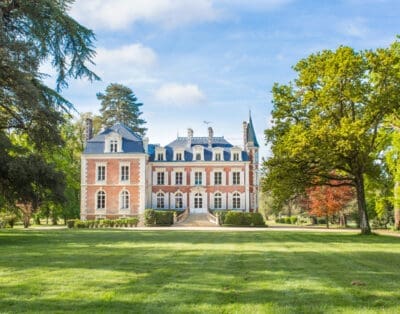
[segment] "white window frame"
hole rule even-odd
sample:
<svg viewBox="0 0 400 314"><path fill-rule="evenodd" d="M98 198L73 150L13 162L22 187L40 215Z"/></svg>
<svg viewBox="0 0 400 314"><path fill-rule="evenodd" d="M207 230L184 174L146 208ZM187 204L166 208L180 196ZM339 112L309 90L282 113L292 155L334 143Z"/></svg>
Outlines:
<svg viewBox="0 0 400 314"><path fill-rule="evenodd" d="M160 191L156 193L156 208L159 209L165 209L165 193L164 193Z"/></svg>
<svg viewBox="0 0 400 314"><path fill-rule="evenodd" d="M239 171L232 171L232 185L241 185L241 172ZM238 175L238 178L235 178L235 175ZM239 180L236 180L237 179Z"/></svg>
<svg viewBox="0 0 400 314"><path fill-rule="evenodd" d="M156 185L165 185L165 179L166 175L165 172L163 172L159 171L161 172L156 172ZM162 180L162 184L161 182Z"/></svg>
<svg viewBox="0 0 400 314"><path fill-rule="evenodd" d="M223 172L221 171L217 171L213 172L213 179L214 181L213 180L214 185L222 185L223 181ZM219 174L219 182L217 182L217 174Z"/></svg>
<svg viewBox="0 0 400 314"><path fill-rule="evenodd" d="M203 172L201 171L195 171L194 174L194 185L198 186L202 186L203 184Z"/></svg>
<svg viewBox="0 0 400 314"><path fill-rule="evenodd" d="M241 194L238 192L234 192L232 195L232 209L237 209L235 210L241 209Z"/></svg>
<svg viewBox="0 0 400 314"><path fill-rule="evenodd" d="M128 162L121 162L120 165L119 179L120 183L129 183L130 181L130 163ZM125 167L127 167L127 172L126 174L122 173L124 172L123 169ZM125 175L127 176L124 176Z"/></svg>
<svg viewBox="0 0 400 314"><path fill-rule="evenodd" d="M195 161L204 161L204 147L199 145L197 145L193 147L193 156L192 160ZM197 155L200 154L200 159L197 159Z"/></svg>
<svg viewBox="0 0 400 314"><path fill-rule="evenodd" d="M103 184L107 182L107 163L105 162L98 162L97 161L96 166L95 177L96 175L95 182L98 184ZM104 167L104 178L103 180L99 180L99 169L100 167Z"/></svg>
<svg viewBox="0 0 400 314"><path fill-rule="evenodd" d="M165 148L163 147L156 147L155 152L155 160L158 161L166 161L166 155ZM161 155L161 159L160 157Z"/></svg>
<svg viewBox="0 0 400 314"><path fill-rule="evenodd" d="M122 190L119 195L119 209L125 211L130 209L130 194L128 190Z"/></svg>
<svg viewBox="0 0 400 314"><path fill-rule="evenodd" d="M174 160L177 161L184 161L185 159L184 150L182 149L178 149L174 150ZM181 158L179 159L178 160L178 156L179 154Z"/></svg>
<svg viewBox="0 0 400 314"><path fill-rule="evenodd" d="M213 206L214 204L213 208L216 209L222 209L223 203L223 197L221 192L216 192L215 194L214 192L213 199ZM217 206L217 198L219 202L219 206Z"/></svg>
<svg viewBox="0 0 400 314"><path fill-rule="evenodd" d="M179 186L183 185L183 181L184 173L181 171L178 171L174 172L174 175L175 185L181 185ZM180 175L180 181L178 184L178 175Z"/></svg>
<svg viewBox="0 0 400 314"><path fill-rule="evenodd" d="M177 209L183 209L184 207L184 198L183 193L178 191L178 192L175 193L174 198L174 208ZM177 205L178 202L177 202L180 198L180 202L181 206L179 208Z"/></svg>
<svg viewBox="0 0 400 314"><path fill-rule="evenodd" d="M101 210L101 211L105 210L106 206L106 195L105 191L101 190L99 190L95 193L96 209L97 210ZM100 192L102 195L103 200L99 200ZM100 201L100 205L99 207L99 203Z"/></svg>
<svg viewBox="0 0 400 314"><path fill-rule="evenodd" d="M242 161L241 150L239 147L233 147L231 150L231 161L236 161L234 162L241 161ZM236 155L237 157L237 158L235 157Z"/></svg>

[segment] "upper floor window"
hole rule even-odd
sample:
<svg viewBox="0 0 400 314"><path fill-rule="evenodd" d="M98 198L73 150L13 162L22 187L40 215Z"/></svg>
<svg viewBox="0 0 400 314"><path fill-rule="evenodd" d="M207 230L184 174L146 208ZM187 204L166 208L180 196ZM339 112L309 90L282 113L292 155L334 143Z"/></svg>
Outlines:
<svg viewBox="0 0 400 314"><path fill-rule="evenodd" d="M183 183L183 173L181 172L176 172L175 175L175 184L178 185L182 185Z"/></svg>
<svg viewBox="0 0 400 314"><path fill-rule="evenodd" d="M97 167L97 181L102 182L100 181L105 181L105 179L106 167L104 165L100 165L98 166Z"/></svg>
<svg viewBox="0 0 400 314"><path fill-rule="evenodd" d="M232 175L232 183L235 185L239 185L240 183L240 172L233 172Z"/></svg>
<svg viewBox="0 0 400 314"><path fill-rule="evenodd" d="M163 172L157 172L157 185L164 185L165 179L165 173Z"/></svg>
<svg viewBox="0 0 400 314"><path fill-rule="evenodd" d="M216 153L215 156L215 160L217 161L221 161L221 153Z"/></svg>
<svg viewBox="0 0 400 314"><path fill-rule="evenodd" d="M176 159L177 161L181 161L182 159L182 153L176 153Z"/></svg>
<svg viewBox="0 0 400 314"><path fill-rule="evenodd" d="M201 160L201 153L196 153L195 158L196 162L197 161Z"/></svg>
<svg viewBox="0 0 400 314"><path fill-rule="evenodd" d="M232 206L233 204L233 209L240 209L240 194L236 192L236 193L233 194L233 201Z"/></svg>
<svg viewBox="0 0 400 314"><path fill-rule="evenodd" d="M157 204L156 205L158 209L162 209L165 208L164 194L162 192L158 192L156 196L156 200Z"/></svg>
<svg viewBox="0 0 400 314"><path fill-rule="evenodd" d="M164 154L162 153L157 153L157 160L162 161L164 160Z"/></svg>
<svg viewBox="0 0 400 314"><path fill-rule="evenodd" d="M129 192L125 190L120 193L120 209L129 209Z"/></svg>
<svg viewBox="0 0 400 314"><path fill-rule="evenodd" d="M233 160L234 161L239 161L239 153L235 152L235 154L234 152L232 158Z"/></svg>
<svg viewBox="0 0 400 314"><path fill-rule="evenodd" d="M217 185L221 185L222 183L222 173L220 172L215 172L214 175L214 184Z"/></svg>
<svg viewBox="0 0 400 314"><path fill-rule="evenodd" d="M99 209L105 209L106 197L106 195L104 191L99 191L98 193L97 191L96 204L96 208Z"/></svg>
<svg viewBox="0 0 400 314"><path fill-rule="evenodd" d="M117 152L118 150L118 141L116 140L110 140L110 152Z"/></svg>
<svg viewBox="0 0 400 314"><path fill-rule="evenodd" d="M202 172L195 172L195 185L202 185Z"/></svg>
<svg viewBox="0 0 400 314"><path fill-rule="evenodd" d="M129 181L129 166L127 165L122 165L121 168L121 181Z"/></svg>

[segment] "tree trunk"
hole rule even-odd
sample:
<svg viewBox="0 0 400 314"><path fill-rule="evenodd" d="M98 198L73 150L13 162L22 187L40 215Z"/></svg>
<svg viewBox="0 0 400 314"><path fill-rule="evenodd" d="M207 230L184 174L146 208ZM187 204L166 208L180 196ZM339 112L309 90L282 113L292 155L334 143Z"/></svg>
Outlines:
<svg viewBox="0 0 400 314"><path fill-rule="evenodd" d="M328 230L329 228L329 215L326 215L326 226Z"/></svg>
<svg viewBox="0 0 400 314"><path fill-rule="evenodd" d="M365 196L364 183L363 174L361 173L357 173L355 177L356 188L357 194L357 199L358 209L360 224L361 233L365 235L371 234L371 229L369 223L366 207L366 201Z"/></svg>
<svg viewBox="0 0 400 314"><path fill-rule="evenodd" d="M395 222L394 227L396 230L400 230L400 182L396 180L395 182L394 191L394 216Z"/></svg>

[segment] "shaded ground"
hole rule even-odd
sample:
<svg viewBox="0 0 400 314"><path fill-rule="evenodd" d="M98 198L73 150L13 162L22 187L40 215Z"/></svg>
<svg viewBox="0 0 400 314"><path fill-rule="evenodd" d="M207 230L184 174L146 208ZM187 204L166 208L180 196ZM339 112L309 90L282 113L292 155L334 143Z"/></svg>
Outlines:
<svg viewBox="0 0 400 314"><path fill-rule="evenodd" d="M0 231L0 312L86 312L187 313L342 313L400 313L400 286L400 238L377 236L362 236L351 233L340 233L263 231L243 232L161 231L147 228L147 231L93 230Z"/></svg>

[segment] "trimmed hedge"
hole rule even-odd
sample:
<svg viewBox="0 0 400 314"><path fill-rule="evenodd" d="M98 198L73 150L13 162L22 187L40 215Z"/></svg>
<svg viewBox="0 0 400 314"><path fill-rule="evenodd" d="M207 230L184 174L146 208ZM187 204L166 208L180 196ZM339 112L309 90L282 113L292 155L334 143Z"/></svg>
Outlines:
<svg viewBox="0 0 400 314"><path fill-rule="evenodd" d="M216 211L215 213L218 218L219 225L232 226L265 226L265 222L263 217L260 213L256 213L236 211Z"/></svg>
<svg viewBox="0 0 400 314"><path fill-rule="evenodd" d="M284 217L276 218L275 221L276 223L291 224L296 224L298 222L298 218L296 216L293 216L289 217Z"/></svg>
<svg viewBox="0 0 400 314"><path fill-rule="evenodd" d="M165 210L160 210L146 209L145 212L144 217L144 221L146 226L169 226L173 224L174 223L174 219L175 211Z"/></svg>
<svg viewBox="0 0 400 314"><path fill-rule="evenodd" d="M127 218L111 220L110 219L94 220L90 220L82 221L78 219L72 220L68 220L67 223L68 228L102 228L125 227L137 227L137 226L139 222L139 218L137 217L133 217L131 218Z"/></svg>

